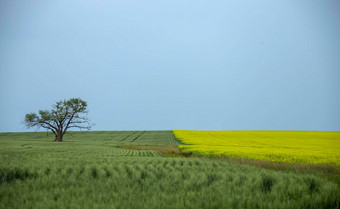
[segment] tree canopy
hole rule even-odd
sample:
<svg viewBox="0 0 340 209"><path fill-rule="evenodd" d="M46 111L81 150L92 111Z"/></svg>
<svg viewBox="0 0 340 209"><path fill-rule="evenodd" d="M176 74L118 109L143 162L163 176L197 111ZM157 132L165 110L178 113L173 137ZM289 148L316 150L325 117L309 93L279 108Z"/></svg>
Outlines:
<svg viewBox="0 0 340 209"><path fill-rule="evenodd" d="M55 141L62 141L65 134L71 128L77 128L81 130L91 130L92 124L86 115L88 114L87 107L87 102L79 98L72 98L68 100L61 100L57 102L53 106L51 110L39 110L39 114L33 113L26 114L24 122L27 128L31 128L35 127L39 128L43 128L52 132L55 136Z"/></svg>

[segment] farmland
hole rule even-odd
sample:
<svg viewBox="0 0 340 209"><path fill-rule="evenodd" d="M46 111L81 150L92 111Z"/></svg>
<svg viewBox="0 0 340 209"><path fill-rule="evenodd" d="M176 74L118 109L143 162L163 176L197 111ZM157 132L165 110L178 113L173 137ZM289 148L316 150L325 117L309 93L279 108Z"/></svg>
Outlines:
<svg viewBox="0 0 340 209"><path fill-rule="evenodd" d="M200 155L225 156L247 158L251 159L264 160L279 162L309 164L321 164L340 165L340 132L327 132L305 131L195 131L175 130L174 132L177 138L186 144L180 146L182 152L193 153Z"/></svg>
<svg viewBox="0 0 340 209"><path fill-rule="evenodd" d="M46 133L0 133L0 208L130 208L258 208L339 208L340 192L338 185L324 178L312 175L307 175L271 170L219 160L206 158L162 157L155 151L139 149L122 149L126 146L139 146L143 148L149 146L182 146L180 142L175 139L171 131L105 131L101 132L74 132L70 135L66 136L63 143L52 142L53 136L46 137Z"/></svg>

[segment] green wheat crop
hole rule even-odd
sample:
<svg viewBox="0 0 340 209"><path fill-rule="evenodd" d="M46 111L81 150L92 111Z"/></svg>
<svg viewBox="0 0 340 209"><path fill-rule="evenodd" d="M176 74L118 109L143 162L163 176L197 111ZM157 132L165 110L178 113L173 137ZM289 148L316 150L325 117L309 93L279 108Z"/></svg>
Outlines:
<svg viewBox="0 0 340 209"><path fill-rule="evenodd" d="M340 192L337 185L319 177L274 171L219 160L205 159L171 158L161 157L154 151L134 150L125 150L118 147L122 138L135 133L107 132L92 132L88 134L74 133L74 138L69 137L62 143L53 142L42 133L36 133L0 134L0 208L33 208L38 209L55 208L90 209L121 208L175 208L180 209L201 208L339 208ZM172 133L169 130L167 138L160 132L160 138L138 138L130 143L135 143L139 140L149 143L160 144L175 143L171 137Z"/></svg>

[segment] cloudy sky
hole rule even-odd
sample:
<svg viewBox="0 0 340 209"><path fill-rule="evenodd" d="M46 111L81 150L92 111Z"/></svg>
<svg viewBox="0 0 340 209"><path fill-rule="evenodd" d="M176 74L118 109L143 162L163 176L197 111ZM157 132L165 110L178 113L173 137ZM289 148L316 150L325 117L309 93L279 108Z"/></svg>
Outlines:
<svg viewBox="0 0 340 209"><path fill-rule="evenodd" d="M49 109L57 100L79 97L88 102L89 116L96 125L93 130L146 130L179 129L216 130L307 130L340 131L340 1L318 0L239 1L167 0L98 0L94 1L86 0L5 0L0 3L0 132L27 131L21 123L26 113L35 112L40 109Z"/></svg>

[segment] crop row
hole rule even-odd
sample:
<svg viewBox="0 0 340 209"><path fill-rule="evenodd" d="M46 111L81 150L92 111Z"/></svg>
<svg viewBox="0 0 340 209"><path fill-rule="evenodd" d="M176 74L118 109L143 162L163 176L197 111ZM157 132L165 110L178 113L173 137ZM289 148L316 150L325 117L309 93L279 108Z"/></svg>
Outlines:
<svg viewBox="0 0 340 209"><path fill-rule="evenodd" d="M119 142L127 145L131 144L132 145L177 145L178 143L173 134L172 131L136 131L132 132L120 133L120 134L122 138Z"/></svg>
<svg viewBox="0 0 340 209"><path fill-rule="evenodd" d="M85 144L89 144L88 145L101 143L114 144L122 144L127 145L131 144L138 145L177 145L179 142L175 138L172 131L87 131L85 132L71 132L64 137L64 142L69 142L76 143L81 142L83 146ZM31 145L35 143L39 144L39 146L43 146L40 141L46 141L46 142L54 140L53 135L42 132L37 132L33 133L0 133L0 137L1 143L7 146L15 146L16 143L21 142L25 142L20 144L24 146ZM47 146L51 145L45 144Z"/></svg>

